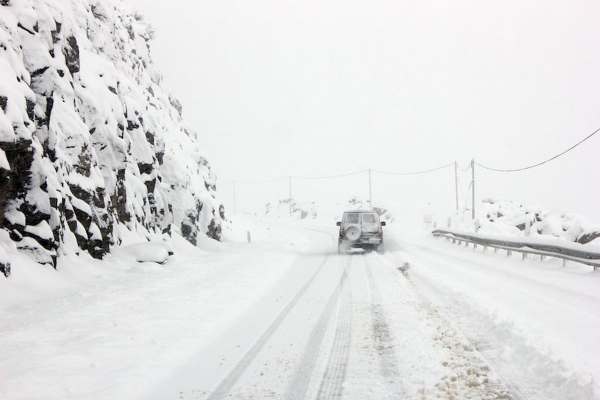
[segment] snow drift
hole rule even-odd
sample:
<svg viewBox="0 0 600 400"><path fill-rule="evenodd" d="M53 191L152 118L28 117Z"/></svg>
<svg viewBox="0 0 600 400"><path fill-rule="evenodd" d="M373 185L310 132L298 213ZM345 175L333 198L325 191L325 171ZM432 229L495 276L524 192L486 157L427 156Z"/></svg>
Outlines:
<svg viewBox="0 0 600 400"><path fill-rule="evenodd" d="M122 240L123 228L146 237L169 234L173 228L194 244L202 234L220 240L224 210L216 198L215 178L206 159L202 157L198 135L184 125L181 104L162 87L160 74L154 69L150 53L153 31L140 15L132 12L116 0L0 0L0 228L3 253L13 245L34 257L36 261L56 266L57 256L83 249L96 258L101 258ZM0 263L6 264L6 258L0 253Z"/></svg>
<svg viewBox="0 0 600 400"><path fill-rule="evenodd" d="M533 240L547 240L586 245L588 247L600 247L600 226L592 224L583 217L573 213L564 212L559 210L547 210L540 207L531 207L514 201L501 201L493 199L484 199L478 206L478 217L474 224L469 219L455 222L456 228L469 232L475 231L480 234L505 237L526 237Z"/></svg>

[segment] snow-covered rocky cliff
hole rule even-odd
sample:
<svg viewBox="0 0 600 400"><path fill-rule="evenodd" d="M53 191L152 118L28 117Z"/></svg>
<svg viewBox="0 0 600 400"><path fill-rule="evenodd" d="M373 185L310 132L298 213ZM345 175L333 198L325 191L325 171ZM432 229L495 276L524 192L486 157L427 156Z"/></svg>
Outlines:
<svg viewBox="0 0 600 400"><path fill-rule="evenodd" d="M140 15L131 12L119 0L0 0L0 264L3 252L15 247L33 256L37 261L55 266L60 254L83 250L99 259L131 232L149 237L177 231L194 244L201 234L220 240L224 210L216 198L215 178L206 159L202 157L198 136L183 123L181 104L162 87L161 76L153 67L150 50L153 31Z"/></svg>

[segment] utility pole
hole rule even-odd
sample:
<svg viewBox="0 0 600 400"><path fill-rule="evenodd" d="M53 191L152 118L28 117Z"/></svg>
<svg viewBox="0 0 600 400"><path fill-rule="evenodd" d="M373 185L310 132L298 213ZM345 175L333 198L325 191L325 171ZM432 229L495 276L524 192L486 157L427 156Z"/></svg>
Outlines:
<svg viewBox="0 0 600 400"><path fill-rule="evenodd" d="M290 217L292 214L292 176L289 176L288 186L289 192L289 211Z"/></svg>
<svg viewBox="0 0 600 400"><path fill-rule="evenodd" d="M373 208L372 203L372 172L371 168L369 168L368 173L369 195L369 207Z"/></svg>
<svg viewBox="0 0 600 400"><path fill-rule="evenodd" d="M472 219L475 220L475 171L475 162L473 158L471 162L472 178L471 186L472 188Z"/></svg>
<svg viewBox="0 0 600 400"><path fill-rule="evenodd" d="M456 160L454 163L455 187L455 192L456 208L457 216L459 213L459 203L458 184L458 165Z"/></svg>

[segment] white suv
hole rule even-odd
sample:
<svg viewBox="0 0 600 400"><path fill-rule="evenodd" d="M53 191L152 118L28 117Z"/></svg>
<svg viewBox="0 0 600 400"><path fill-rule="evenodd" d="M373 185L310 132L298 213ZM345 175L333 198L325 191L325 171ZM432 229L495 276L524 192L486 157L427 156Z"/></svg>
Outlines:
<svg viewBox="0 0 600 400"><path fill-rule="evenodd" d="M373 211L366 211L358 210L356 211L347 211L343 213L342 222L337 222L337 226L339 226L338 253L344 253L353 248L358 248L366 250L376 250L379 252L384 252L383 233L382 227L386 225L385 221L380 221L379 215Z"/></svg>

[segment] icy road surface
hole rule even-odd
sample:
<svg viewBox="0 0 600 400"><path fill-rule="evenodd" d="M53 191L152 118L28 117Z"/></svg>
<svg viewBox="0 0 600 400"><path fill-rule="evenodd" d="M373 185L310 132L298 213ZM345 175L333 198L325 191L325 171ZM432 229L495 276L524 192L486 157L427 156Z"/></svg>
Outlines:
<svg viewBox="0 0 600 400"><path fill-rule="evenodd" d="M152 264L128 264L127 260L113 260L117 266L107 274L97 273L97 282L81 281L61 296L48 296L44 301L1 309L0 342L0 398L17 399L484 399L597 399L600 374L599 348L600 316L599 276L582 267L559 268L560 263L525 261L497 254L476 252L427 237L407 237L389 232L387 254L335 254L335 229L273 223L253 226L254 244L231 243L215 251L199 251L179 242L175 257L164 266ZM412 265L407 273L397 269L407 261ZM107 266L90 266L87 274Z"/></svg>

